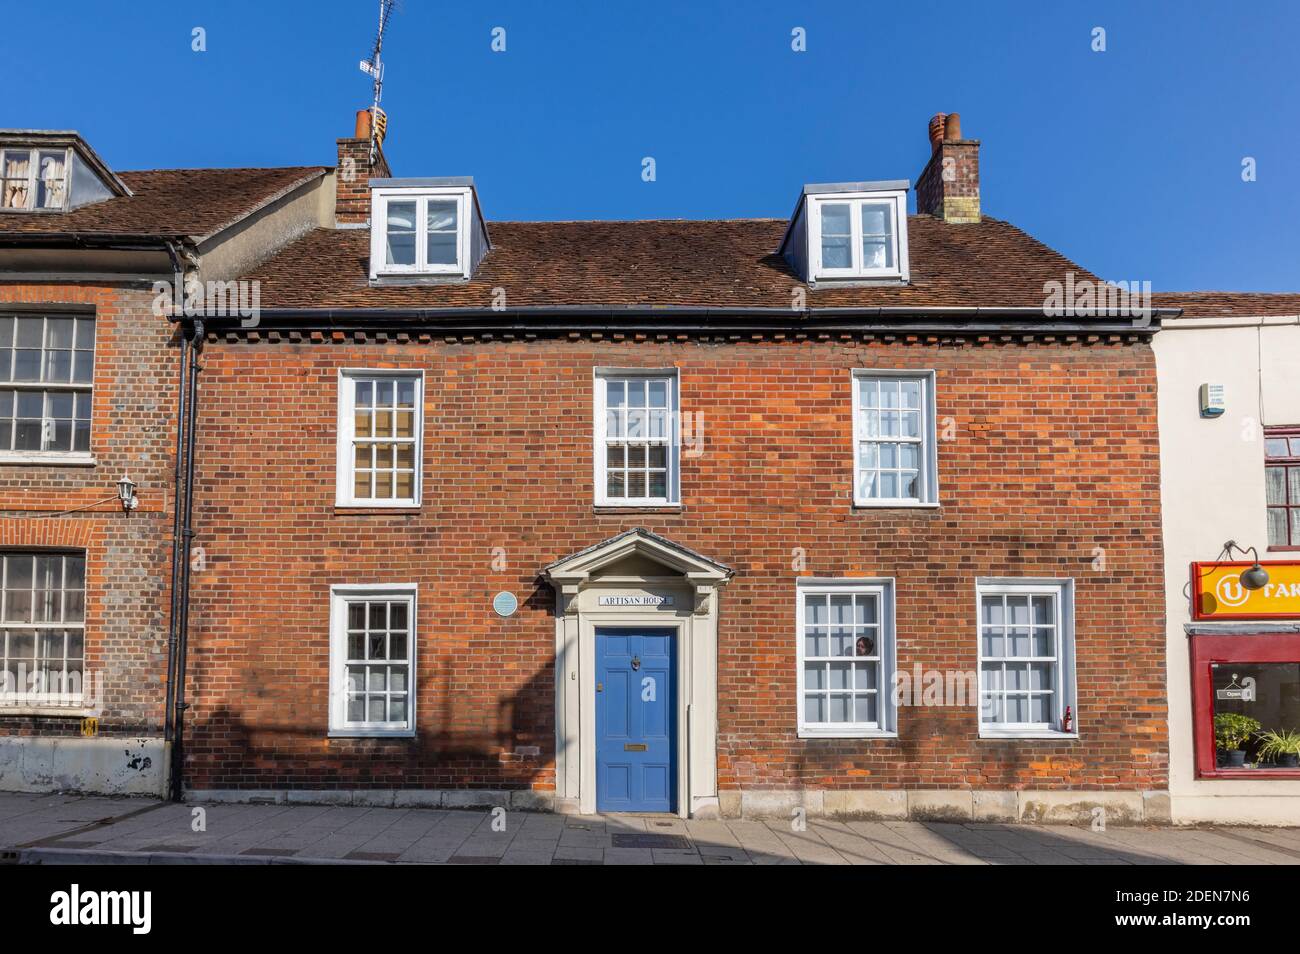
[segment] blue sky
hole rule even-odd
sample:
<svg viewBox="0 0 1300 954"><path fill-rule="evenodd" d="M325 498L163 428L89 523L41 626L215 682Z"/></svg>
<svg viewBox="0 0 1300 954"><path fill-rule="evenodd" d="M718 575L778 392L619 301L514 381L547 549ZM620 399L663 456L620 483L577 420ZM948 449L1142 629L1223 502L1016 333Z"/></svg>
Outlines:
<svg viewBox="0 0 1300 954"><path fill-rule="evenodd" d="M935 4L675 2L443 2L401 0L386 43L387 150L396 175L474 175L489 219L690 218L786 216L803 182L917 177L927 157L926 122L936 111L959 111L965 135L982 139L982 204L1109 280L1151 280L1155 289L1300 290L1300 126L1295 103L1300 4L1292 2L939 2ZM114 168L333 164L335 137L350 134L354 110L369 104L368 80L357 68L373 37L376 0L219 0L113 3L64 0L57 28L58 50L5 29L0 46L11 91L2 122L15 127L78 128ZM506 28L506 52L491 52L491 30ZM206 30L207 52L191 50L192 28ZM790 49L794 27L806 29L807 52ZM1243 158L1256 160L1257 181L1242 182ZM656 159L656 182L640 178L645 156ZM1091 50L1093 28L1106 30L1106 52Z"/></svg>

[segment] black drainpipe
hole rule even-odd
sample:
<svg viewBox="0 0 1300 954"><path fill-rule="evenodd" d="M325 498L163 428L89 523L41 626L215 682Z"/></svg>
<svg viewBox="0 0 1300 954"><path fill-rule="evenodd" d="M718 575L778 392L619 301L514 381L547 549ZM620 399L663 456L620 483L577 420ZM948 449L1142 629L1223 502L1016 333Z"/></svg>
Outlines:
<svg viewBox="0 0 1300 954"><path fill-rule="evenodd" d="M168 636L167 672L165 686L165 709L164 740L170 742L173 737L173 717L172 698L175 680L176 652L179 624L181 562L185 557L182 545L182 469L184 458L184 441L186 410L187 364L189 357L189 342L182 329L178 389L175 465L173 485L173 507L174 511L171 584L171 603Z"/></svg>
<svg viewBox="0 0 1300 954"><path fill-rule="evenodd" d="M175 683L176 653L179 623L181 562L186 558L181 539L182 519L182 472L187 403L186 398L187 364L189 356L189 342L184 333L184 327L179 327L181 345L177 397L177 416L173 489L173 534L169 622L167 644L167 667L164 688L164 741L169 744L173 738L173 696ZM167 241L165 245L173 267L172 276L177 288L183 289L185 263L182 251L175 242ZM171 800L179 800L179 793L172 790L169 771L167 797Z"/></svg>
<svg viewBox="0 0 1300 954"><path fill-rule="evenodd" d="M187 350L189 355L187 416L185 430L185 467L183 521L180 537L184 549L180 565L179 626L176 653L173 745L171 763L171 799L180 802L183 797L184 718L188 705L185 692L190 595L191 553L194 534L192 523L194 495L195 449L199 363L204 332L203 318L194 318L191 324Z"/></svg>

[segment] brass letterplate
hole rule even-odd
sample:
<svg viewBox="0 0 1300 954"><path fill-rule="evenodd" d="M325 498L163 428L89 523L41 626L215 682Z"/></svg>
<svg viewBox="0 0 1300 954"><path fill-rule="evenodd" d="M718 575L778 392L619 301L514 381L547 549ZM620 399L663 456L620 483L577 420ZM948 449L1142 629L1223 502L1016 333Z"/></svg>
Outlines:
<svg viewBox="0 0 1300 954"><path fill-rule="evenodd" d="M626 743L624 746L624 751L633 751L642 752L647 751L647 745L643 743Z"/></svg>

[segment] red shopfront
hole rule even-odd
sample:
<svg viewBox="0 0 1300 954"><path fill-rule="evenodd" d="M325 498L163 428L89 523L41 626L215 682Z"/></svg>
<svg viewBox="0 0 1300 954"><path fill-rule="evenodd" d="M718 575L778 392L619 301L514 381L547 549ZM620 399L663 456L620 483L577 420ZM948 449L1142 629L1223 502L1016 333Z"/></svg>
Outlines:
<svg viewBox="0 0 1300 954"><path fill-rule="evenodd" d="M1196 777L1211 779L1300 779L1300 652L1300 561L1267 561L1261 563L1268 580L1252 589L1242 584L1242 574L1256 565L1250 562L1192 563L1191 586L1194 622L1187 626L1190 650Z"/></svg>

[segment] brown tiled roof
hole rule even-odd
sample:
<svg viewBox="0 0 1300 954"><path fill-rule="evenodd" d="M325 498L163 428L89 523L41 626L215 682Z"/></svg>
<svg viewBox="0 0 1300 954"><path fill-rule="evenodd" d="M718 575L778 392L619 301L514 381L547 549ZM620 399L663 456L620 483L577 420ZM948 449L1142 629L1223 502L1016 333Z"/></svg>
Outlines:
<svg viewBox="0 0 1300 954"><path fill-rule="evenodd" d="M1152 296L1155 307L1170 307L1183 309L1185 317L1238 317L1291 316L1300 315L1300 294L1290 293L1208 292L1181 292L1156 294Z"/></svg>
<svg viewBox="0 0 1300 954"><path fill-rule="evenodd" d="M497 222L487 224L493 247L470 281L452 284L369 287L369 233L367 229L316 230L291 244L245 277L261 280L262 307L483 308L493 305L493 288L505 288L507 307L582 305L603 306L791 307L793 291L802 284L776 252L787 223L783 220ZM808 292L808 307L1005 306L1042 307L1044 281L1063 281L1068 270L1079 280L1096 277L1006 222L986 217L980 224L950 225L927 215L909 216L910 285L819 289Z"/></svg>
<svg viewBox="0 0 1300 954"><path fill-rule="evenodd" d="M134 195L112 198L63 213L0 213L0 236L13 233L70 233L101 236L179 236L205 237L229 225L301 183L327 172L323 167L284 167L278 168L148 170L117 173Z"/></svg>

